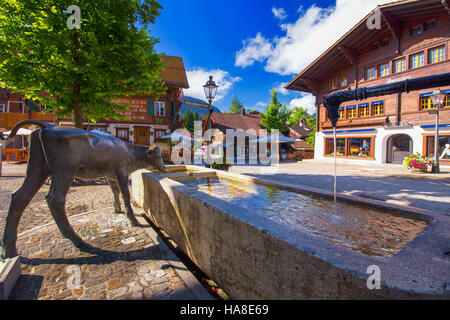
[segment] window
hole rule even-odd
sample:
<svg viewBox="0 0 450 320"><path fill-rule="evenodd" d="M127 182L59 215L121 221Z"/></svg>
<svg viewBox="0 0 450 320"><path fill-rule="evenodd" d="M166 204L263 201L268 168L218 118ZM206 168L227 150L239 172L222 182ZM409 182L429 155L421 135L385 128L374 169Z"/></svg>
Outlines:
<svg viewBox="0 0 450 320"><path fill-rule="evenodd" d="M365 70L365 80L370 80L376 78L376 69L378 68L374 67L372 67Z"/></svg>
<svg viewBox="0 0 450 320"><path fill-rule="evenodd" d="M398 73L406 70L406 58L400 58L402 59L395 60L393 63L393 71L394 73Z"/></svg>
<svg viewBox="0 0 450 320"><path fill-rule="evenodd" d="M329 81L329 90L332 90L337 88L337 79L333 79Z"/></svg>
<svg viewBox="0 0 450 320"><path fill-rule="evenodd" d="M348 84L347 76L346 75L342 75L344 76L341 76L340 81L340 87L346 87Z"/></svg>
<svg viewBox="0 0 450 320"><path fill-rule="evenodd" d="M388 38L386 38L382 40L381 43L381 47L385 47L389 45L390 41L390 39Z"/></svg>
<svg viewBox="0 0 450 320"><path fill-rule="evenodd" d="M380 77L389 75L389 63L387 63L379 65L378 69L378 73Z"/></svg>
<svg viewBox="0 0 450 320"><path fill-rule="evenodd" d="M419 52L421 53L414 54L410 56L410 69L412 69L420 67L425 65L425 60L424 62L425 55L424 57L424 52Z"/></svg>
<svg viewBox="0 0 450 320"><path fill-rule="evenodd" d="M0 113L5 113L6 111L6 109L5 104L0 104Z"/></svg>
<svg viewBox="0 0 450 320"><path fill-rule="evenodd" d="M371 50L375 50L379 49L380 45L380 44L379 42L375 42L371 44Z"/></svg>
<svg viewBox="0 0 450 320"><path fill-rule="evenodd" d="M370 116L370 107L368 103L367 104L363 104L359 105L359 117L365 117Z"/></svg>
<svg viewBox="0 0 450 320"><path fill-rule="evenodd" d="M116 136L120 139L124 140L125 141L129 141L129 129L127 128L116 128Z"/></svg>
<svg viewBox="0 0 450 320"><path fill-rule="evenodd" d="M340 108L339 111L339 119L345 119L345 110L344 108Z"/></svg>
<svg viewBox="0 0 450 320"><path fill-rule="evenodd" d="M348 144L347 142L348 149L347 154L348 156L361 157L372 157L371 148L371 139L365 138L348 138Z"/></svg>
<svg viewBox="0 0 450 320"><path fill-rule="evenodd" d="M372 147L373 145L373 137L346 137L342 138L337 138L336 145L336 155L343 157L347 156L349 157L372 158L374 156ZM334 156L334 139L330 138L326 138L325 143L325 155L330 156Z"/></svg>
<svg viewBox="0 0 450 320"><path fill-rule="evenodd" d="M450 108L450 93L447 93L445 96L443 106L445 108Z"/></svg>
<svg viewBox="0 0 450 320"><path fill-rule="evenodd" d="M423 28L424 32L429 31L436 28L436 20L431 20L426 22L425 21Z"/></svg>
<svg viewBox="0 0 450 320"><path fill-rule="evenodd" d="M164 136L166 135L165 130L155 130L155 139L160 139Z"/></svg>
<svg viewBox="0 0 450 320"><path fill-rule="evenodd" d="M374 116L383 115L384 113L384 102L382 101L377 101L372 103L372 112Z"/></svg>
<svg viewBox="0 0 450 320"><path fill-rule="evenodd" d="M351 107L347 107L347 118L350 119L355 118L357 117L356 106L349 106Z"/></svg>
<svg viewBox="0 0 450 320"><path fill-rule="evenodd" d="M345 147L346 143L345 139L341 138L337 138L336 140L337 151L336 155L339 156L345 156ZM334 155L334 139L326 139L326 155Z"/></svg>
<svg viewBox="0 0 450 320"><path fill-rule="evenodd" d="M445 148L445 144L450 144L450 136L439 136L438 157L441 157ZM434 150L435 146L434 141L435 143L435 138L434 136L431 136L427 137L427 156L432 158L433 156L434 158ZM446 154L443 159L446 160L450 160L450 155Z"/></svg>
<svg viewBox="0 0 450 320"><path fill-rule="evenodd" d="M429 51L428 61L430 64L433 63L439 62L445 60L445 46L442 46L437 48L431 49Z"/></svg>
<svg viewBox="0 0 450 320"><path fill-rule="evenodd" d="M433 107L433 106L430 96L426 95L422 95L420 96L419 109L421 110L425 110L432 109Z"/></svg>
<svg viewBox="0 0 450 320"><path fill-rule="evenodd" d="M421 34L422 34L422 27L420 26L416 26L418 27L411 28L410 33L411 36L417 36Z"/></svg>
<svg viewBox="0 0 450 320"><path fill-rule="evenodd" d="M157 116L161 117L165 117L165 103L163 102L156 101L154 104L154 115Z"/></svg>

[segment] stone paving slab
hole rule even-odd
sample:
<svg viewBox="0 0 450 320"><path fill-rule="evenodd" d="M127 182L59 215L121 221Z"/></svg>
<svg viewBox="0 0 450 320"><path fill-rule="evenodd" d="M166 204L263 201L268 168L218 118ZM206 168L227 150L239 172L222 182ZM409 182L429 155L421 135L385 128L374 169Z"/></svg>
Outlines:
<svg viewBox="0 0 450 320"><path fill-rule="evenodd" d="M110 210L101 210L90 214L72 216L70 220L76 232L88 243L93 247L89 252L83 252L73 246L71 242L63 238L54 224L24 235L19 236L18 246L22 257L22 276L11 294L10 299L57 299L92 299L96 300L135 299L169 299L175 297L179 299L195 299L194 295L188 289L172 267L164 258L163 252L153 242L147 235L143 228L132 227L124 215L113 215Z"/></svg>
<svg viewBox="0 0 450 320"><path fill-rule="evenodd" d="M168 261L167 257L171 257L169 248L162 243L158 243L149 236L153 230L139 214L144 212L138 208L134 208L142 227L132 227L125 215L112 213L113 196L108 185L101 185L72 187L67 197L66 210L73 228L91 247L86 251L81 251L68 240L63 238L53 221L44 198L49 187L44 185L24 212L19 229L17 248L21 257L22 275L10 296L11 300L33 299L68 300L167 299L190 300L211 298L204 288L198 288L198 281L187 284L179 274L191 273L179 262ZM0 227L3 232L11 192L21 185L24 177L25 165L3 165L3 175L0 179ZM197 286L192 289L192 283Z"/></svg>

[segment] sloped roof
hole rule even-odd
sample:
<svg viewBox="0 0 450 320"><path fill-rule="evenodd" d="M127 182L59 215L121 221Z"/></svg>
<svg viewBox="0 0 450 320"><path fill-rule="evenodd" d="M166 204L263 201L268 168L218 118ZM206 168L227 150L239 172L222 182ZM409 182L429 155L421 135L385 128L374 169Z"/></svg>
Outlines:
<svg viewBox="0 0 450 320"><path fill-rule="evenodd" d="M293 125L289 128L294 132L292 133L299 135L300 137L304 137L308 136L311 132L311 129L297 125Z"/></svg>
<svg viewBox="0 0 450 320"><path fill-rule="evenodd" d="M161 73L161 76L167 86L171 86L176 87L183 88L187 89L189 86L183 60L181 57L169 56L162 56L161 58L163 63L167 63L166 67L165 67Z"/></svg>
<svg viewBox="0 0 450 320"><path fill-rule="evenodd" d="M307 92L313 92L307 82L310 81L317 81L334 70L334 68L342 63L347 62L348 58L345 54L355 55L356 52L366 45L368 40L373 38L378 34L393 27L387 22L386 17L396 21L400 26L402 21L406 21L420 15L430 15L428 16L438 15L446 11L443 3L448 3L448 0L401 0L378 6L367 15L351 29L324 52L285 86L286 89ZM384 17L381 21L381 29L377 30L370 30L366 24L368 18L374 14L378 9Z"/></svg>
<svg viewBox="0 0 450 320"><path fill-rule="evenodd" d="M313 150L312 146L307 143L306 141L302 140L301 141L297 141L293 143L290 144L291 147L295 149L304 150Z"/></svg>
<svg viewBox="0 0 450 320"><path fill-rule="evenodd" d="M221 113L213 112L212 115L212 122L215 127L224 132L228 129L233 129L246 131L250 129L255 130L258 136L267 136L258 130L263 129L258 125L261 121L261 115L246 115L244 116L240 114ZM201 116L202 121L207 121L208 115L206 114Z"/></svg>

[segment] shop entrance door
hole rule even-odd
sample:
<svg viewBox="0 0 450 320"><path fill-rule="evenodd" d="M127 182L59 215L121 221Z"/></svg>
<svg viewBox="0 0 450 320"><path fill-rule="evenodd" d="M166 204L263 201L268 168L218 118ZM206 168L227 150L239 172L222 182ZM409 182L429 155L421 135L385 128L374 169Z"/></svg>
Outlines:
<svg viewBox="0 0 450 320"><path fill-rule="evenodd" d="M398 134L400 135L395 135L389 138L387 144L387 163L402 164L404 159L409 156L413 149L413 141L409 135L403 134Z"/></svg>
<svg viewBox="0 0 450 320"><path fill-rule="evenodd" d="M135 140L135 144L147 146L151 145L150 144L150 132L148 127L136 127L134 128Z"/></svg>

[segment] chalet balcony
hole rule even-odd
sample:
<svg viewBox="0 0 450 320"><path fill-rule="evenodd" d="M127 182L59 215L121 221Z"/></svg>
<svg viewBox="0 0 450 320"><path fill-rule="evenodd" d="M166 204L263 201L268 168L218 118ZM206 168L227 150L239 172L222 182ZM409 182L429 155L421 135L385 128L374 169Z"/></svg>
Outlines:
<svg viewBox="0 0 450 320"><path fill-rule="evenodd" d="M29 113L0 113L0 128L3 128L7 130L11 130L18 122L29 119L40 120L49 122L53 122L55 121L55 117L49 114L42 114L38 112L32 111L30 113L30 118L28 114Z"/></svg>
<svg viewBox="0 0 450 320"><path fill-rule="evenodd" d="M378 117L370 117L358 118L348 119L338 120L337 124L337 128L346 127L372 126L380 126L384 123L386 122L386 117L388 116L382 116ZM324 121L319 123L321 128L326 129L333 128L331 121Z"/></svg>

